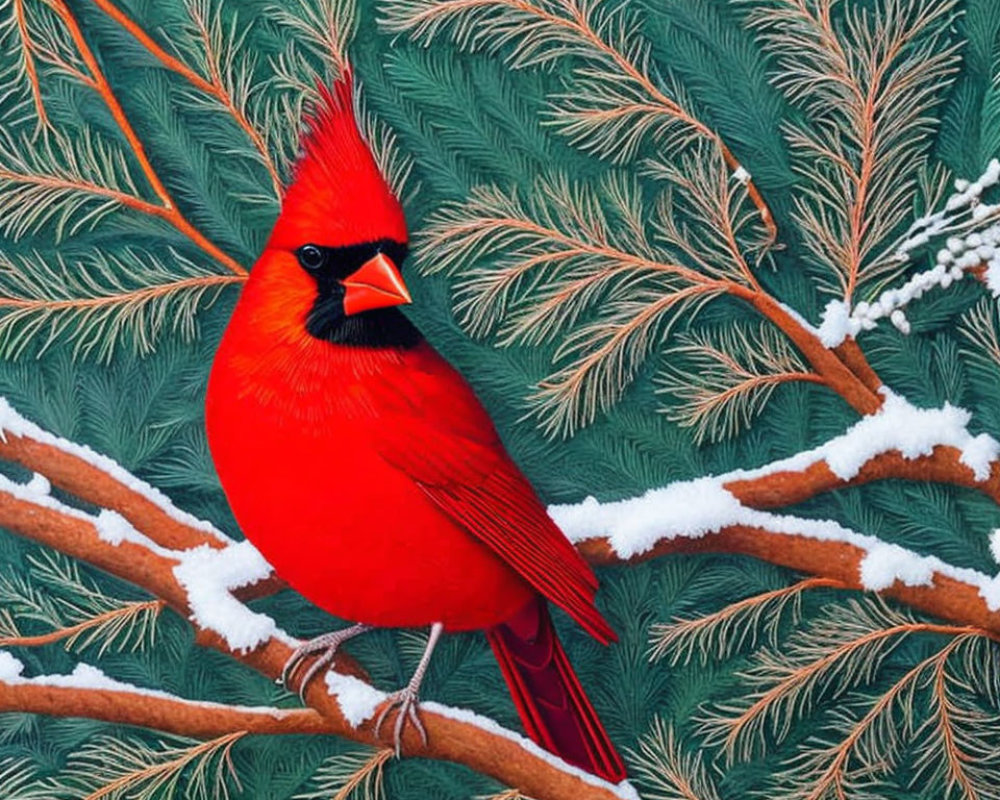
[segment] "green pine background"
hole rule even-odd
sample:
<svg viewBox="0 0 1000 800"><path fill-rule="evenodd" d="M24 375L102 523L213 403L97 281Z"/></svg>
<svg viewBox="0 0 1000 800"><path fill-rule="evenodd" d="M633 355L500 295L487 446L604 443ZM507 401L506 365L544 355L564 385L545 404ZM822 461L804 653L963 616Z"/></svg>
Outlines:
<svg viewBox="0 0 1000 800"><path fill-rule="evenodd" d="M701 782L700 798L807 797L810 785L779 778L790 760L836 738L838 714L858 715L912 666L942 647L938 636L910 636L883 657L831 678L809 702L790 711L787 737L765 730L753 751L731 762L700 726L704 712L748 693L744 674L763 647L780 651L811 630L828 630L838 619L911 613L842 591L812 590L766 635L743 642L730 657L652 662L648 653L651 625L710 613L740 599L792 584L802 577L764 562L724 555L667 557L641 566L601 570L600 606L622 640L604 649L560 615L560 634L615 743L627 754L643 798L679 797L664 778L665 728L673 728L684 766ZM426 336L473 382L513 455L547 502L620 498L675 480L760 464L820 444L858 419L832 392L806 384L782 385L753 424L725 440L701 442L664 412L672 400L655 390L666 343L659 337L618 402L569 436L549 436L530 402L532 387L552 372L558 343L501 347L497 335L472 336L453 312L456 275L432 273L434 251L420 248L404 272L416 299L410 312ZM204 436L202 404L209 364L239 290L231 285L186 307L181 297L165 304L162 329L133 309L124 327L97 329L98 346L79 352L94 322L70 323L49 341L44 324L28 339L18 338L26 323L0 324L0 390L23 415L54 432L111 456L189 510L238 535L212 467ZM651 142L622 164L584 152L546 123L547 103L571 81L572 58L514 70L498 52L466 52L441 33L427 47L377 25L385 0L360 0L350 54L369 111L395 134L397 151L412 158L405 208L416 239L434 213L485 184L531 195L539 175L567 174L595 188L611 172L637 179L643 192L653 190L638 161L657 154ZM743 22L749 3L717 0L631 0L657 79L682 85L699 117L717 131L747 168L775 211L781 242L757 270L767 288L815 322L825 304L790 213L798 176L781 125L801 116L770 81L773 62ZM192 102L188 89L88 0L70 3L157 169L193 224L240 262L251 266L278 211L265 170L247 156L245 138L226 116ZM907 337L888 324L862 336L862 344L882 378L916 405L931 407L950 402L973 411L976 429L1000 435L997 365L972 353L960 323L984 296L983 286L967 280L946 292L933 293L907 310L914 331ZM252 671L195 644L187 623L166 611L155 621L155 636L136 634L111 646L18 648L28 674L70 671L81 659L122 680L195 698L244 704L294 706L297 700ZM939 486L889 482L827 494L790 511L822 517L964 566L995 573L986 534L1000 525L1000 508L973 493ZM960 177L975 178L1000 150L1000 5L996 0L963 0L944 38L960 46L960 69L942 90L930 157ZM0 714L0 774L13 764L46 781L52 796L83 797L97 788L99 753L105 748L151 758L175 739L98 722ZM56 239L57 217L19 236L3 220L13 209L0 193L0 287L8 286L21 258L91 260L96 252L128 261L140 250L172 266L182 256L198 271L223 271L169 226L120 210ZM23 634L51 631L46 597L79 597L79 582L109 598L143 599L141 591L80 564L49 562L37 546L0 532L0 601ZM238 741L224 785L231 797L283 799L336 787L321 782L316 771L337 754L367 755L331 737L255 737ZM437 649L423 697L466 707L520 727L484 638L456 634ZM461 767L413 758L385 765L384 792L390 800L460 799L496 794L504 788ZM978 794L963 794L934 763L922 767L928 746L910 742L866 796L890 798L997 797L1000 773ZM954 668L971 718L965 726L993 749L981 759L988 776L996 764L998 701L993 645L982 646ZM295 30L275 22L271 0L221 1L222 20L245 35L244 50L258 54L252 77L264 81ZM44 90L49 116L73 138L86 129L121 147L121 136L98 96L64 76L53 76ZM383 689L401 686L415 666L421 642L412 631L382 631L348 645ZM160 42L176 41L188 15L181 0L122 0L122 7ZM290 592L255 603L297 636L314 636L339 624ZM740 304L723 299L672 331L705 330L756 318ZM31 135L33 122L20 113L25 95L8 93L0 124L10 136ZM922 688L911 699L915 728L934 711ZM198 796L184 773L173 796ZM26 1L36 20L51 19L42 2ZM0 15L9 20L16 2L5 0Z"/></svg>

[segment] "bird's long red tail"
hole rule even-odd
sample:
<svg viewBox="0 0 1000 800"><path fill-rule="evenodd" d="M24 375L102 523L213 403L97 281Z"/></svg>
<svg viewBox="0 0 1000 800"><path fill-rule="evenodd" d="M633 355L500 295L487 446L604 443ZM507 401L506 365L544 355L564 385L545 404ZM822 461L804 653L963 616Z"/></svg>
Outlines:
<svg viewBox="0 0 1000 800"><path fill-rule="evenodd" d="M540 597L530 603L510 620L487 631L487 635L528 735L541 746L565 760L613 783L618 783L625 779L624 766L571 666L558 638L545 600Z"/></svg>

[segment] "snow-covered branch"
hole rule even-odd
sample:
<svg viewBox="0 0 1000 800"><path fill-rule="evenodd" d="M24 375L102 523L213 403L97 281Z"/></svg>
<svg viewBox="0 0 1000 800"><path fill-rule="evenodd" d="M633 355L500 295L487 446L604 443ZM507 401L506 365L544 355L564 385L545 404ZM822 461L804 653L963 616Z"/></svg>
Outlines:
<svg viewBox="0 0 1000 800"><path fill-rule="evenodd" d="M217 530L179 511L165 498L108 459L53 436L30 424L6 405L2 420L7 442L0 456L30 463L39 477L23 484L0 476L0 527L134 583L192 622L199 644L216 648L271 679L277 679L298 641L281 630L272 618L249 609L236 595L268 585L272 570L249 543L233 541ZM413 727L405 729L403 753L459 762L542 800L621 800L636 797L630 785L613 786L559 760L523 737L467 710L426 703L420 707L430 743L425 747ZM7 652L0 656L0 708L82 715L136 724L152 724L157 713L165 716L156 727L169 731L202 729L211 734L219 721L220 707L179 699L117 683L83 665L71 676L22 679L20 664ZM320 718L322 731L369 745L379 744L374 734L374 719L386 695L364 680L364 671L346 655L339 655L325 681L312 682L305 701ZM110 482L101 489L113 502L126 502L92 514L70 506L49 493L49 484L66 485L85 473ZM238 710L235 730L271 725L255 715L260 710ZM161 543L168 539L190 546L170 547ZM89 500L94 491L74 483ZM128 705L135 694L143 694L142 703ZM71 699L56 697L55 691L74 694ZM311 725L311 717L300 716L298 722ZM140 526L132 523L126 515L145 522ZM151 519L167 528L146 526ZM53 457L55 468L49 471L47 457Z"/></svg>
<svg viewBox="0 0 1000 800"><path fill-rule="evenodd" d="M974 437L968 430L969 412L947 405L941 409L918 409L886 390L882 410L861 420L844 434L819 447L755 470L739 470L722 475L677 482L632 499L603 503L591 498L579 504L549 508L553 518L593 563L603 564L642 560L673 552L711 551L740 553L841 582L850 587L880 592L937 616L1000 634L1000 578L949 564L934 556L921 554L844 527L832 520L809 519L761 510L796 503L821 491L882 478L935 480L981 489L1000 503L1000 443L984 433Z"/></svg>
<svg viewBox="0 0 1000 800"><path fill-rule="evenodd" d="M142 688L112 679L95 667L81 663L68 675L45 675L28 678L23 676L24 665L8 652L0 650L0 712L13 711L59 716L78 717L139 726L193 738L211 738L240 731L261 734L320 734L329 732L329 727L320 714L312 709L290 709L232 706L212 702L187 700L161 691Z"/></svg>
<svg viewBox="0 0 1000 800"><path fill-rule="evenodd" d="M834 488L887 478L939 481L980 489L1000 503L1000 444L988 435L969 433L970 414L960 408L918 409L883 388L881 409L818 448L757 468L675 483L637 498L604 504L595 500L549 509L556 520L594 564L641 560L672 552L716 551L745 554L836 581L848 587L877 591L935 615L1000 636L1000 579L903 548L831 522L771 512ZM3 436L0 456L30 468L36 477L24 484L0 476L0 526L137 584L193 623L199 643L222 651L274 679L297 644L271 618L247 608L245 600L277 587L268 565L248 542L234 542L217 529L177 509L166 497L105 457L48 433L22 418L4 402L0 407ZM22 679L18 662L5 653L0 656L0 708L84 715L149 725L172 732L200 729L210 736L222 731L224 714L238 729L271 732L268 726L320 726L324 732L374 745L373 720L386 695L369 684L361 667L344 655L323 682L314 682L305 699L312 710L272 723L269 711L217 707L118 684L82 664L72 676ZM426 703L421 708L431 743L425 749L412 729L403 740L405 753L460 762L539 798L627 797L631 786L612 787L557 760L526 739L468 711ZM49 492L53 484L103 509L92 514L68 505Z"/></svg>

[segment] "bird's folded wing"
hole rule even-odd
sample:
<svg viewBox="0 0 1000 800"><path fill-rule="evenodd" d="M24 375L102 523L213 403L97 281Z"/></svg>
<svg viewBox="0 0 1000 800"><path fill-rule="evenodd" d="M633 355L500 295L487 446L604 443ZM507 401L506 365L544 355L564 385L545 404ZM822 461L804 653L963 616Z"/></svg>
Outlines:
<svg viewBox="0 0 1000 800"><path fill-rule="evenodd" d="M504 449L485 410L467 384L447 366L448 375L408 372L402 397L397 391L394 403L381 402L379 418L372 434L380 453L389 464L405 472L444 513L493 550L539 592L558 605L600 641L608 642L616 637L593 603L598 582L589 566L553 522L529 483Z"/></svg>

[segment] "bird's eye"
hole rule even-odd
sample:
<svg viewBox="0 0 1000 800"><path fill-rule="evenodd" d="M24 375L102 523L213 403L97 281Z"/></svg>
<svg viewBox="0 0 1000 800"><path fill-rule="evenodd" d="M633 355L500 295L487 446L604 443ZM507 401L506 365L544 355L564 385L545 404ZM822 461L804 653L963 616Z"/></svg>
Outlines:
<svg viewBox="0 0 1000 800"><path fill-rule="evenodd" d="M300 264L304 268L308 270L316 270L323 266L326 259L326 255L323 249L313 244L308 244L299 248L296 254Z"/></svg>

